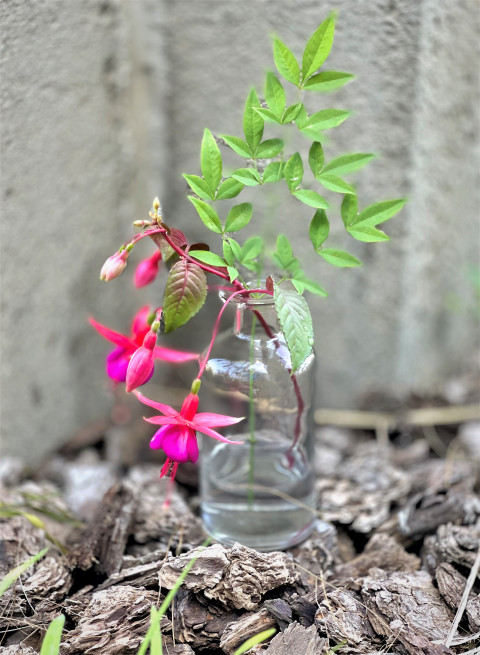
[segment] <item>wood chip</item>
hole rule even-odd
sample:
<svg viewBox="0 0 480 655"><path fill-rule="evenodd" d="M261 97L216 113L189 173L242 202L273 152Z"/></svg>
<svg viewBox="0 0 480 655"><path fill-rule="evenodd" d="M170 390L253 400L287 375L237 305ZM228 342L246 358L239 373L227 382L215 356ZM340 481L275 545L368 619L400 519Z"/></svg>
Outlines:
<svg viewBox="0 0 480 655"><path fill-rule="evenodd" d="M263 608L257 612L244 614L237 620L229 624L224 630L220 644L221 649L228 655L230 655L244 642L255 635L275 625L275 620L267 610Z"/></svg>
<svg viewBox="0 0 480 655"><path fill-rule="evenodd" d="M230 549L219 544L215 544L200 552L197 560L188 574L184 583L186 588L196 592L203 591L206 597L218 600L226 605L232 605L237 609L256 610L264 594L280 586L294 583L298 577L292 561L284 553L278 552L264 553L236 544ZM186 563L198 553L197 549L184 555L167 559L161 569L159 578L161 587L172 588Z"/></svg>
<svg viewBox="0 0 480 655"><path fill-rule="evenodd" d="M327 643L325 639L320 638L314 625L306 628L298 623L294 622L284 631L278 634L273 638L268 647L264 652L264 655L291 655L295 653L303 655L320 655L327 652Z"/></svg>

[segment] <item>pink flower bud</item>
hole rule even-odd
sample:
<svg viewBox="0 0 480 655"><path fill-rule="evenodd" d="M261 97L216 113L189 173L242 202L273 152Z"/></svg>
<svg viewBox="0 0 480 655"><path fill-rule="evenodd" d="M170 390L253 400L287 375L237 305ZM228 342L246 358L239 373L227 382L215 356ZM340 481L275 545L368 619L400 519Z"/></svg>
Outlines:
<svg viewBox="0 0 480 655"><path fill-rule="evenodd" d="M156 333L150 330L144 338L143 345L134 352L130 359L127 370L126 377L126 391L130 392L148 381L154 373L154 349L157 337Z"/></svg>
<svg viewBox="0 0 480 655"><path fill-rule="evenodd" d="M101 270L100 275L101 280L109 281L117 277L122 273L126 266L129 253L125 248L122 252L117 252L106 260Z"/></svg>
<svg viewBox="0 0 480 655"><path fill-rule="evenodd" d="M158 274L159 266L159 262L161 258L161 254L158 249L152 256L141 261L137 266L134 277L134 283L137 288L143 287L153 282Z"/></svg>

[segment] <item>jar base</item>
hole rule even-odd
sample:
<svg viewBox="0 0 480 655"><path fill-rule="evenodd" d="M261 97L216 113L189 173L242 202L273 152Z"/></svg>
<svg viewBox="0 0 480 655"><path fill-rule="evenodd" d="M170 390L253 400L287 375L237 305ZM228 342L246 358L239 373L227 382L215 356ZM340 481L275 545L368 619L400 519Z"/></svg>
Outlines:
<svg viewBox="0 0 480 655"><path fill-rule="evenodd" d="M264 552L288 549L304 541L311 533L315 526L316 516L313 510L292 505L292 503L279 501L267 506L260 504L206 502L202 503L202 517L206 531L215 539L221 543L230 546L237 542L243 545ZM306 499L305 505L311 504L311 499Z"/></svg>

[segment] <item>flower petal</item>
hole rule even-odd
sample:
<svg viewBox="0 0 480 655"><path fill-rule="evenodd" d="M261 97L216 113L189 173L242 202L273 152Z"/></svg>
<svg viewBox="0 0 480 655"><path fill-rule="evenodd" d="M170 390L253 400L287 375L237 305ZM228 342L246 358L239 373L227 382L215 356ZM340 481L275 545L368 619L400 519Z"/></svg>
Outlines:
<svg viewBox="0 0 480 655"><path fill-rule="evenodd" d="M126 380L126 391L129 392L144 384L152 377L154 370L154 359L152 351L146 347L142 346L135 351L131 357L130 360L127 371Z"/></svg>
<svg viewBox="0 0 480 655"><path fill-rule="evenodd" d="M142 403L154 408L158 410L167 416L174 417L178 417L179 413L175 409L168 405L149 399L139 392L135 392L135 394Z"/></svg>
<svg viewBox="0 0 480 655"><path fill-rule="evenodd" d="M233 417L225 415L218 414L212 413L205 412L201 413L197 413L194 419L194 424L199 425L213 427L222 427L235 424L243 420L246 417Z"/></svg>
<svg viewBox="0 0 480 655"><path fill-rule="evenodd" d="M135 350L137 346L134 341L124 335L114 331L103 325L99 323L92 318L89 319L90 324L106 339L125 349L131 352Z"/></svg>
<svg viewBox="0 0 480 655"><path fill-rule="evenodd" d="M164 451L169 458L177 462L186 462L189 458L189 449L193 448L190 443L192 439L196 442L195 431L186 426L182 427L168 428L164 434L162 445Z"/></svg>
<svg viewBox="0 0 480 655"><path fill-rule="evenodd" d="M155 416L151 417L143 417L146 422L156 425L161 425L184 426L185 424L184 422L172 417L166 416Z"/></svg>
<svg viewBox="0 0 480 655"><path fill-rule="evenodd" d="M169 428L167 427L163 427L156 431L150 441L150 448L153 449L161 449L165 433Z"/></svg>
<svg viewBox="0 0 480 655"><path fill-rule="evenodd" d="M198 359L199 355L195 353L179 351L163 347L157 346L154 349L154 357L168 362L179 363Z"/></svg>
<svg viewBox="0 0 480 655"><path fill-rule="evenodd" d="M116 348L107 355L106 362L106 372L108 377L117 382L125 382L130 356L129 351L127 351L122 347Z"/></svg>
<svg viewBox="0 0 480 655"><path fill-rule="evenodd" d="M205 426L197 426L194 421L190 422L191 426L200 432L206 434L206 435L223 442L231 444L241 444L245 442L241 441L236 441L230 440L224 437L219 433Z"/></svg>
<svg viewBox="0 0 480 655"><path fill-rule="evenodd" d="M146 334L150 329L150 325L146 322L151 312L150 306L146 305L139 310L134 317L131 328L132 332L133 340L140 345L141 345Z"/></svg>

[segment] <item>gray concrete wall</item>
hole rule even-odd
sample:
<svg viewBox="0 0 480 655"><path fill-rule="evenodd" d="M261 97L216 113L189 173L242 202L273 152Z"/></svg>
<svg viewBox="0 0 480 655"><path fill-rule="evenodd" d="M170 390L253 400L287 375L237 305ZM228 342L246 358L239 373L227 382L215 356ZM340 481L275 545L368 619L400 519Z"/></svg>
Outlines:
<svg viewBox="0 0 480 655"><path fill-rule="evenodd" d="M198 173L199 144L205 125L217 133L240 134L242 106L251 83L261 89L265 70L273 68L269 33L276 32L297 53L331 6L319 1L273 1L167 0L1 0L2 64L1 106L2 158L1 339L2 451L27 455L32 462L90 419L107 413L112 402L102 376L101 359L108 348L85 324L88 314L119 329L128 327L128 316L142 301L157 300L151 292L131 293L131 280L123 277L107 285L98 281L98 271L105 258L131 233L130 221L145 214L154 195L160 195L167 219L196 238L208 238L186 197L181 172ZM376 200L408 194L410 202L400 216L385 227L393 240L387 244L360 244L345 236L339 220L334 220L331 243L358 255L366 264L361 270L338 270L318 262L305 237L297 237L296 246L310 272L331 292L329 300L312 299L319 361L318 405L352 407L368 389L435 391L445 375L464 370L478 346L478 324L469 311L474 301L473 285L467 281L469 268L478 267L479 152L478 139L478 6L476 0L337 0L338 26L329 68L356 73L357 80L334 95L319 97L326 105L354 109L354 115L334 133L330 154L374 149L382 156L358 176L359 194L365 205ZM296 222L307 225L312 212L285 202L276 190L254 198L262 224L287 233ZM191 339L209 320L198 317L192 329L182 327L176 339Z"/></svg>

